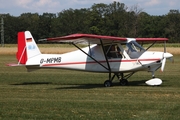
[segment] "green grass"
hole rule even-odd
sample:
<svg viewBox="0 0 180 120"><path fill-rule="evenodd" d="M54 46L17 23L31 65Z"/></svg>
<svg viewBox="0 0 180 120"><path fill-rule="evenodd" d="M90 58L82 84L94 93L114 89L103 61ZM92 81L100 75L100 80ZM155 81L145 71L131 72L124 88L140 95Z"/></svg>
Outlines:
<svg viewBox="0 0 180 120"><path fill-rule="evenodd" d="M145 72L140 72L129 78L129 86L120 86L115 82L113 87L105 88L103 86L103 82L108 78L108 74L97 73L93 73L55 69L47 69L30 72L26 72L26 67L8 67L4 64L16 62L15 56L11 55L0 55L0 119L6 120L13 119L54 119L67 119L98 120L136 120L176 120L180 119L180 77L178 76L180 72L180 56L174 56L175 63L167 62L164 73L162 73L158 70L155 75L163 80L163 84L158 87L153 87L147 86L144 82L151 78L151 73Z"/></svg>

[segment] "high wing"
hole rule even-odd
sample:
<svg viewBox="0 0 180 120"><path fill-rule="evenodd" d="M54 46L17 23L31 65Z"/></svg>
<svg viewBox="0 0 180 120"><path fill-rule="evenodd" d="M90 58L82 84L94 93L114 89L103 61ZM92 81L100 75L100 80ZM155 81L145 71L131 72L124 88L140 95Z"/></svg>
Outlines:
<svg viewBox="0 0 180 120"><path fill-rule="evenodd" d="M168 41L168 39L166 38L128 38L122 37L106 36L101 35L87 34L73 34L71 35L66 36L51 38L49 38L38 40L41 41L58 42L74 43L74 44L78 43L87 44L101 44L100 39L104 44L107 43L118 42L125 43L129 41L130 40L134 40L141 42L150 42L157 41L161 42L164 41Z"/></svg>

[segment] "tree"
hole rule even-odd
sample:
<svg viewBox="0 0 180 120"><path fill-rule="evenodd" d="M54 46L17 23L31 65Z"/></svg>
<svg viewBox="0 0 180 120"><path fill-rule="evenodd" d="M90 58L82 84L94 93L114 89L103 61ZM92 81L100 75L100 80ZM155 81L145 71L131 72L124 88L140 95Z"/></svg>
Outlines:
<svg viewBox="0 0 180 120"><path fill-rule="evenodd" d="M10 16L8 13L4 19L4 29L5 37L4 35L5 41L4 43L17 43L17 39L16 41L18 31L20 31L19 26L20 24L18 23L20 23L18 19L16 18L18 17Z"/></svg>
<svg viewBox="0 0 180 120"><path fill-rule="evenodd" d="M165 30L166 36L167 37L171 39L171 42L180 42L180 24L179 19L180 21L180 15L179 10L170 10L166 18L168 19L166 19L167 23L167 26Z"/></svg>
<svg viewBox="0 0 180 120"><path fill-rule="evenodd" d="M105 24L104 21L104 17L106 13L105 12L107 11L105 11L107 7L107 5L102 3L98 4L94 4L91 8L88 15L88 19L86 20L88 20L89 28L89 32L93 34L102 34L102 36L105 32L105 26L104 28Z"/></svg>
<svg viewBox="0 0 180 120"><path fill-rule="evenodd" d="M143 17L143 15L141 14L143 11L143 9L138 6L138 4L131 6L129 12L127 12L128 14L128 19L127 17L128 23L125 25L128 25L128 29L127 27L128 32L128 36L134 37L138 37L140 35L139 31L141 26L140 25L141 23L140 22Z"/></svg>
<svg viewBox="0 0 180 120"><path fill-rule="evenodd" d="M56 14L50 13L42 13L44 14L39 16L38 29L39 27L38 32L38 40L40 38L44 38L53 37L54 34L52 34L52 23L53 19L56 19Z"/></svg>
<svg viewBox="0 0 180 120"><path fill-rule="evenodd" d="M106 35L117 36L126 36L126 34L127 34L125 29L126 17L126 12L127 8L124 3L116 2L114 2L112 3L107 6L106 13L104 17L105 21L105 25L107 26L106 29L107 27Z"/></svg>
<svg viewBox="0 0 180 120"><path fill-rule="evenodd" d="M57 24L58 22L57 26L59 31L59 35L65 35L77 33L82 33L87 31L87 23L88 9L83 9L77 10L79 9L72 10L74 9L70 9L66 10L62 10L64 11L58 13Z"/></svg>

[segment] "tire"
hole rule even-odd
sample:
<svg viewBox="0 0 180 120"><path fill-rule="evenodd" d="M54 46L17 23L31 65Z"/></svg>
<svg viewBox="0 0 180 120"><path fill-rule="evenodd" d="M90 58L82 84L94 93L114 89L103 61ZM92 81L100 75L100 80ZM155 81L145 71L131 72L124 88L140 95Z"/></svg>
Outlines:
<svg viewBox="0 0 180 120"><path fill-rule="evenodd" d="M126 79L121 79L120 81L120 85L123 86L129 85L128 84L128 80Z"/></svg>
<svg viewBox="0 0 180 120"><path fill-rule="evenodd" d="M104 83L104 87L111 87L112 86L112 82L110 80L106 80Z"/></svg>

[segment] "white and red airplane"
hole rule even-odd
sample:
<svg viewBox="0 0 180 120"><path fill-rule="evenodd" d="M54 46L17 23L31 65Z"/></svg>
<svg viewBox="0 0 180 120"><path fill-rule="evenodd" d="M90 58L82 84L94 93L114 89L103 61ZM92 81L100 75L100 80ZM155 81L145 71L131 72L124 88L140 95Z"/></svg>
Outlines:
<svg viewBox="0 0 180 120"><path fill-rule="evenodd" d="M166 46L164 46L164 52L159 52L149 51L147 50L157 42L164 42L165 45L168 38L126 38L107 36L88 34L74 34L66 36L60 37L51 38L43 39L41 41L45 40L51 42L68 43L73 45L78 48L78 50L62 54L42 54L39 49L35 42L33 37L29 31L23 32L18 32L18 49L17 54L18 64L15 65L11 64L11 66L19 66L21 65L26 66L29 72L35 69L46 68L55 68L76 70L85 71L96 72L109 73L109 78L104 82L104 86L107 87L112 86L112 81L116 76L120 82L120 85L128 85L128 78L132 76L135 72L140 71L146 71L151 72L154 79L147 81L147 84L152 85L159 85L163 82L159 79L155 78L154 72L160 68L163 72L166 60L166 59L170 59L174 56L171 54L166 52ZM145 50L138 42L152 42L152 44ZM83 48L79 48L79 44L87 44L87 47Z"/></svg>

